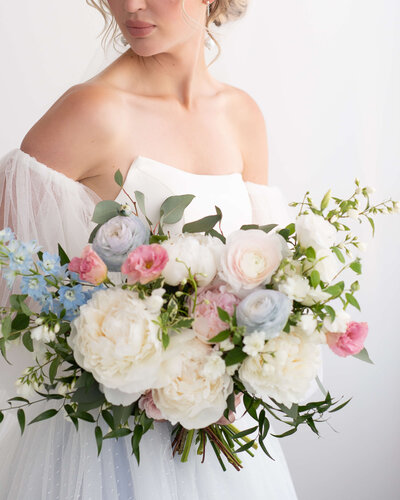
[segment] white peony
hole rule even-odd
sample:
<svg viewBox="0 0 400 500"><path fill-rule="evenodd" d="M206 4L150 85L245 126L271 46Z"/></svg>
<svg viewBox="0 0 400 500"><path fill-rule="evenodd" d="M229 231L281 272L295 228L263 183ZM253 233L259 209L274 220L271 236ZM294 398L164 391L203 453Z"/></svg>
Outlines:
<svg viewBox="0 0 400 500"><path fill-rule="evenodd" d="M320 346L312 342L308 342L296 335L282 333L279 337L273 338L267 342L264 349L256 356L249 356L243 362L239 370L239 376L248 391L266 402L271 397L290 407L292 403L298 403L303 399L313 381L317 375L321 362Z"/></svg>
<svg viewBox="0 0 400 500"><path fill-rule="evenodd" d="M323 248L328 248L334 245L336 234L337 232L334 226L322 217L313 213L304 214L297 216L295 224L297 238L301 247L305 248L312 247L316 250Z"/></svg>
<svg viewBox="0 0 400 500"><path fill-rule="evenodd" d="M121 404L126 405L136 401L145 390L155 387L159 387L168 381L168 373L160 366L163 359L163 348L158 336L158 326L152 321L157 320L163 300L157 291L150 297L142 300L135 291L115 287L95 292L90 300L81 307L79 316L72 321L68 343L73 350L76 361L81 367L90 372L100 384L100 388L109 402L117 405Z"/></svg>
<svg viewBox="0 0 400 500"><path fill-rule="evenodd" d="M223 249L224 245L219 239L208 235L193 233L182 233L160 243L167 251L169 260L162 272L162 275L165 279L166 283L173 286L177 286L188 277L188 272L187 267L189 267L199 286L205 286L211 283L217 272L220 256ZM175 260L178 259L183 262Z"/></svg>
<svg viewBox="0 0 400 500"><path fill-rule="evenodd" d="M174 425L178 422L187 429L196 429L203 428L219 420L226 408L226 399L233 389L233 382L231 378L222 367L223 360L208 346L196 338L193 330L183 329L180 334L172 335L168 349L175 366L178 370L174 379L165 386L152 391L154 402L164 416Z"/></svg>

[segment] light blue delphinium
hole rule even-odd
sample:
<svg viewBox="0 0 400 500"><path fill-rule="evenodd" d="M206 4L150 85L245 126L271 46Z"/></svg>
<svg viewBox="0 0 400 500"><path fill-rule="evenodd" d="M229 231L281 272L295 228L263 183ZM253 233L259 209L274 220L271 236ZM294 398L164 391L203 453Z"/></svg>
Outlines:
<svg viewBox="0 0 400 500"><path fill-rule="evenodd" d="M110 271L120 272L122 264L125 260L130 252L142 244L148 244L150 235L149 227L144 224L139 217L132 214L128 216L123 216L119 215L112 218L101 226L97 232L93 241L92 248L100 257L105 263Z"/></svg>
<svg viewBox="0 0 400 500"><path fill-rule="evenodd" d="M12 240L16 239L15 238L15 235L11 229L12 228L7 227L0 230L0 243L2 244L6 244Z"/></svg>
<svg viewBox="0 0 400 500"><path fill-rule="evenodd" d="M67 276L68 264L61 266L60 261L60 256L55 254L51 254L45 251L42 256L42 260L38 262L38 267L42 270L44 275L50 275L55 277L58 279L62 279Z"/></svg>
<svg viewBox="0 0 400 500"><path fill-rule="evenodd" d="M23 242L19 242L18 240L12 240L8 246L6 247L9 258L9 265L10 269L16 270L22 273L28 272L33 263L32 254L28 245Z"/></svg>
<svg viewBox="0 0 400 500"><path fill-rule="evenodd" d="M108 288L102 283L100 285L90 288L92 289L86 290L84 291L85 297L85 303L92 298L93 294L100 290Z"/></svg>
<svg viewBox="0 0 400 500"><path fill-rule="evenodd" d="M22 293L27 294L31 297L40 302L43 296L47 295L48 292L45 279L42 275L32 275L30 276L23 276L20 287Z"/></svg>
<svg viewBox="0 0 400 500"><path fill-rule="evenodd" d="M265 333L265 340L277 337L286 324L292 308L292 302L287 295L278 291L267 289L260 289L252 292L248 295L238 304L236 312L237 321L238 325L245 326L247 334L256 331L261 331Z"/></svg>
<svg viewBox="0 0 400 500"><path fill-rule="evenodd" d="M13 288L12 287L14 284L16 278L19 274L19 272L17 270L8 268L4 268L1 272L6 281L9 288Z"/></svg>
<svg viewBox="0 0 400 500"><path fill-rule="evenodd" d="M74 309L82 305L86 302L84 292L80 283L72 287L63 286L59 288L59 299L67 311Z"/></svg>

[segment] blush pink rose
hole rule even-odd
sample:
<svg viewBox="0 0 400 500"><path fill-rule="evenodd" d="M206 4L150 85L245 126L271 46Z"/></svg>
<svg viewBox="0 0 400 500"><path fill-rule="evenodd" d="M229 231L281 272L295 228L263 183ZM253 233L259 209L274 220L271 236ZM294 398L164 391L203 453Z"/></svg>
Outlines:
<svg viewBox="0 0 400 500"><path fill-rule="evenodd" d="M165 421L161 412L155 404L153 398L151 390L148 390L141 396L138 402L139 409L143 411L144 410L148 418L151 418L155 420L161 421Z"/></svg>
<svg viewBox="0 0 400 500"><path fill-rule="evenodd" d="M351 355L358 354L363 349L365 340L368 333L368 324L365 322L350 321L347 325L345 333L339 332L327 332L326 336L328 345L335 354L344 357Z"/></svg>
<svg viewBox="0 0 400 500"><path fill-rule="evenodd" d="M128 283L132 284L138 282L145 284L160 276L169 259L168 254L165 248L157 243L154 243L149 245L141 245L130 252L121 267L121 272L128 276Z"/></svg>
<svg viewBox="0 0 400 500"><path fill-rule="evenodd" d="M92 248L91 244L89 244L84 247L81 257L75 257L68 263L68 269L73 272L79 273L79 278L93 284L98 285L106 279L107 275L107 267L103 260L99 256Z"/></svg>
<svg viewBox="0 0 400 500"><path fill-rule="evenodd" d="M227 328L227 324L219 318L217 306L221 308L232 315L234 311L234 306L240 302L239 298L233 294L225 291L226 287L222 285L220 286L213 286L201 288L198 294L194 316L194 320L192 326L198 338L206 342L220 332ZM193 307L193 297L190 298L189 305L189 312Z"/></svg>
<svg viewBox="0 0 400 500"><path fill-rule="evenodd" d="M227 425L234 422L236 418L236 413L231 410L229 412L229 417L227 420L223 415L216 423L216 424L223 425ZM243 393L239 393L235 395L235 409L239 405L242 399Z"/></svg>

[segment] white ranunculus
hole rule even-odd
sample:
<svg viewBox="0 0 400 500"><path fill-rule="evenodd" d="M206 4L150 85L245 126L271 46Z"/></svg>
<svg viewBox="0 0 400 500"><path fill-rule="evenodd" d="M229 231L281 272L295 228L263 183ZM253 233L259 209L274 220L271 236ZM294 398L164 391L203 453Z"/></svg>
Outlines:
<svg viewBox="0 0 400 500"><path fill-rule="evenodd" d="M271 397L288 406L301 401L317 375L321 362L321 356L320 347L313 342L308 342L296 335L282 333L279 337L275 337L267 342L262 352L255 356L249 356L243 362L239 370L239 376L246 389L252 394L266 402Z"/></svg>
<svg viewBox="0 0 400 500"><path fill-rule="evenodd" d="M346 332L347 324L351 321L351 316L347 312L342 310L335 311L335 318L333 322L329 316L324 317L323 325L326 330L333 333L340 332Z"/></svg>
<svg viewBox="0 0 400 500"><path fill-rule="evenodd" d="M281 281L278 285L278 290L283 293L287 295L291 299L300 302L302 302L307 295L309 294L310 290L310 286L307 278L300 275L296 274L292 276L287 276L286 281Z"/></svg>
<svg viewBox="0 0 400 500"><path fill-rule="evenodd" d="M188 277L188 272L187 267L189 267L199 286L205 286L211 283L217 272L221 253L223 249L224 245L219 239L208 235L193 233L182 233L160 243L167 251L169 259L161 274L168 285L176 286ZM178 259L183 262L175 260Z"/></svg>
<svg viewBox="0 0 400 500"><path fill-rule="evenodd" d="M270 282L272 276L278 268L283 256L284 248L282 241L282 236L276 233L266 233L262 230L252 229L250 230L239 230L231 232L226 239L226 244L221 259L221 269L219 273L221 279L228 283L232 290L238 295Z"/></svg>
<svg viewBox="0 0 400 500"><path fill-rule="evenodd" d="M334 245L336 234L337 232L334 226L322 217L313 213L304 214L297 216L295 224L297 238L301 247L305 248L312 247L316 250L323 248L328 248Z"/></svg>
<svg viewBox="0 0 400 500"><path fill-rule="evenodd" d="M73 350L76 361L81 367L90 372L99 383L108 401L113 404L129 404L137 400L145 390L162 385L168 381L168 374L161 366L163 355L162 344L158 337L158 327L152 320L157 320L162 302L158 290L150 297L142 300L135 291L115 287L95 292L90 300L81 307L79 316L72 321L68 343Z"/></svg>
<svg viewBox="0 0 400 500"><path fill-rule="evenodd" d="M166 385L152 391L154 402L163 415L167 419L174 425L178 422L187 429L196 429L203 428L219 420L226 408L226 400L233 388L233 381L222 368L223 360L208 346L196 338L192 329L182 329L181 333L171 336L170 345L166 351L170 351L171 360L178 369L175 377Z"/></svg>

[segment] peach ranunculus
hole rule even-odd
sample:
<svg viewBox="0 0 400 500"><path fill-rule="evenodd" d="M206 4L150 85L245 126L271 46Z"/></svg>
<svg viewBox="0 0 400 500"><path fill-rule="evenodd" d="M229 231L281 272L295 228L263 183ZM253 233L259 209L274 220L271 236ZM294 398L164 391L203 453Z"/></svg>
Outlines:
<svg viewBox="0 0 400 500"><path fill-rule="evenodd" d="M147 245L141 245L129 253L126 259L121 266L121 272L128 276L128 283L134 283L139 282L144 285L160 276L169 259L168 254L165 248L157 243Z"/></svg>
<svg viewBox="0 0 400 500"><path fill-rule="evenodd" d="M221 260L221 264L220 277L230 285L235 293L243 293L243 291L253 289L263 284L269 283L273 274L277 269L283 257L283 249L282 236L276 233L265 233L263 230L251 229L249 230L238 230L233 232L228 235L224 251Z"/></svg>
<svg viewBox="0 0 400 500"><path fill-rule="evenodd" d="M218 306L232 315L234 311L234 306L240 302L240 299L233 294L226 291L225 284L218 286L208 286L199 290L194 316L194 321L192 326L198 338L206 342L220 332L227 328L227 324L221 320L218 314ZM189 298L189 311L192 311L193 303L193 297Z"/></svg>
<svg viewBox="0 0 400 500"><path fill-rule="evenodd" d="M68 267L69 271L79 273L79 278L93 284L98 285L106 279L107 275L107 267L105 263L93 249L91 244L89 244L84 247L81 257L75 257L69 262Z"/></svg>
<svg viewBox="0 0 400 500"><path fill-rule="evenodd" d="M345 332L327 332L326 335L328 345L335 354L344 357L351 355L358 354L363 349L365 340L368 333L368 324L365 322L350 321L347 325Z"/></svg>

